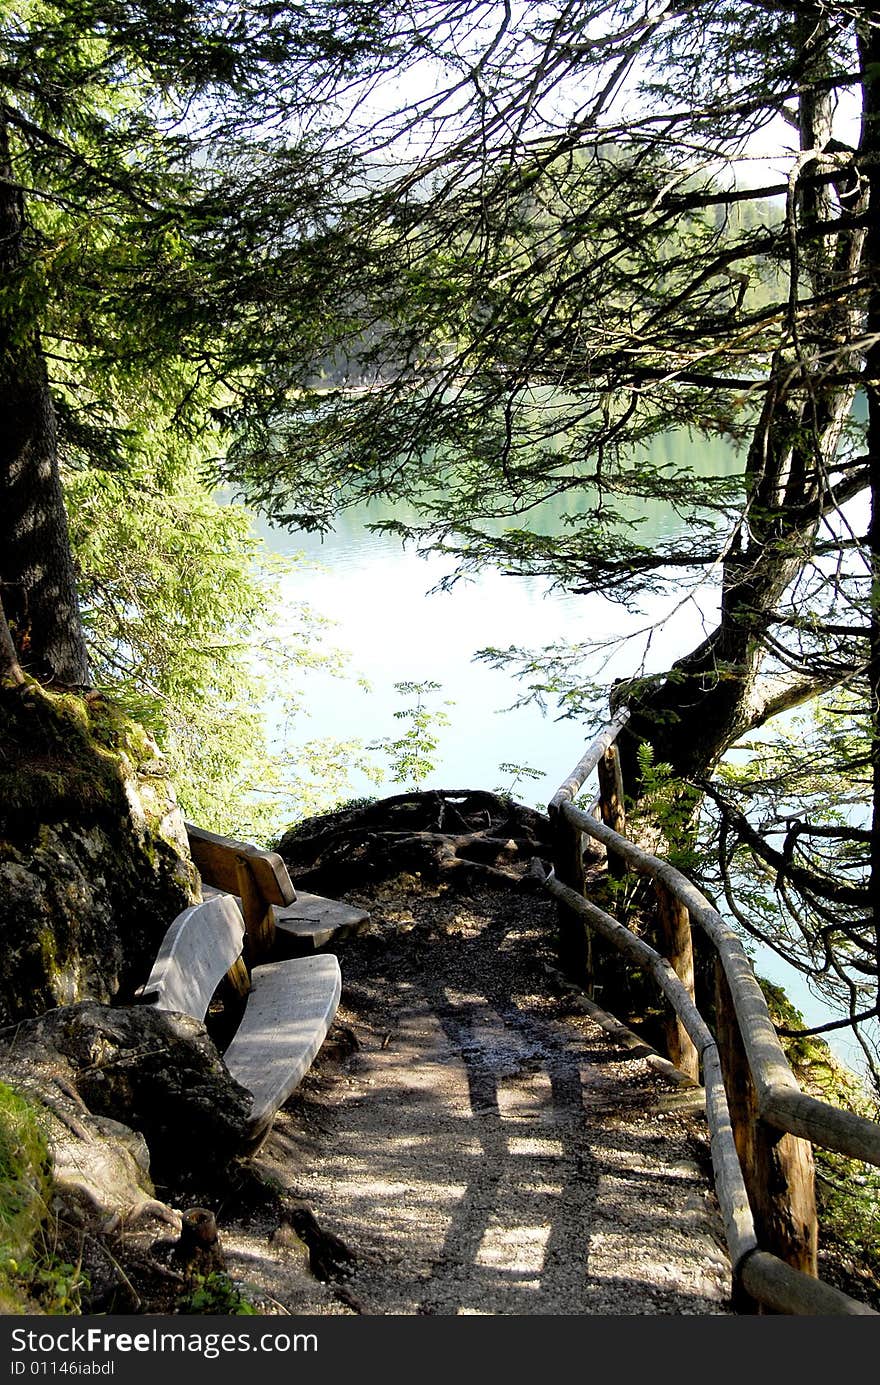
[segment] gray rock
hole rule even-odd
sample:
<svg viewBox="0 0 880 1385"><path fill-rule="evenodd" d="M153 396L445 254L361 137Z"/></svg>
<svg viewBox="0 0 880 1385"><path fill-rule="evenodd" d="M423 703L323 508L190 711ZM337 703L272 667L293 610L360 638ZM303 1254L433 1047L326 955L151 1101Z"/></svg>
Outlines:
<svg viewBox="0 0 880 1385"><path fill-rule="evenodd" d="M88 1112L131 1128L145 1139L154 1176L167 1180L201 1166L214 1169L241 1150L246 1140L251 1102L249 1095L230 1077L203 1024L187 1016L137 1006L113 1008L94 1002L82 1002L22 1023L9 1036L5 1049L0 1049L0 1076L8 1070L11 1085L18 1085L12 1071L43 1075L43 1081L71 1088Z"/></svg>
<svg viewBox="0 0 880 1385"><path fill-rule="evenodd" d="M47 1143L50 1159L51 1195L49 1209L68 1226L95 1227L134 1221L147 1209L157 1208L146 1143L140 1134L115 1121L91 1114L74 1088L69 1063L57 1054L42 1050L37 1061L32 1047L20 1055L0 1054L0 1079L27 1099L36 1112Z"/></svg>

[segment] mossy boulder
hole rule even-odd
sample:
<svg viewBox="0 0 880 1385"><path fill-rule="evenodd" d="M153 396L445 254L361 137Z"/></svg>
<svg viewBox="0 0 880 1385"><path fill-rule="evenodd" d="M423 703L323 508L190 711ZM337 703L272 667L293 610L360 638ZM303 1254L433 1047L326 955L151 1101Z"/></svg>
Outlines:
<svg viewBox="0 0 880 1385"><path fill-rule="evenodd" d="M4 962L0 978L0 1025L12 1023L57 1006L85 999L127 999L147 975L160 940L176 914L197 897L198 877L190 860L182 816L156 747L146 732L100 695L57 694L31 684L0 688L0 925Z"/></svg>
<svg viewBox="0 0 880 1385"><path fill-rule="evenodd" d="M136 1232L159 1223L180 1230L180 1213L165 1199L187 1196L186 1187L220 1178L249 1141L251 1096L231 1078L203 1024L185 1015L162 1012L145 1005L113 1006L87 1001L20 1022L0 1036L0 1313L142 1312L141 1299L121 1264ZM148 1256L146 1280L151 1283L156 1267ZM135 1251L134 1264L145 1267Z"/></svg>

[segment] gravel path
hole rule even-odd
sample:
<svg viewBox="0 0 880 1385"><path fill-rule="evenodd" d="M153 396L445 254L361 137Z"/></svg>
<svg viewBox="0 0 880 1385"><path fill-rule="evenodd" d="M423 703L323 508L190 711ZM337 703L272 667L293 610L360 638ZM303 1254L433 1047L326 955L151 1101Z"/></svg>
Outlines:
<svg viewBox="0 0 880 1385"><path fill-rule="evenodd" d="M344 984L342 1008L321 1057L276 1124L258 1159L261 1167L300 1205L305 1202L330 1240L325 1284L304 1275L296 1237L273 1237L274 1265L265 1261L265 1227L231 1226L224 1240L233 1270L268 1288L283 1310L297 1313L442 1314L730 1314L729 1269L709 1174L705 1123L645 1061L620 1049L551 982L552 907L536 896L495 890L465 900L450 892L407 888L407 880L351 898L372 911L371 931L340 948Z"/></svg>

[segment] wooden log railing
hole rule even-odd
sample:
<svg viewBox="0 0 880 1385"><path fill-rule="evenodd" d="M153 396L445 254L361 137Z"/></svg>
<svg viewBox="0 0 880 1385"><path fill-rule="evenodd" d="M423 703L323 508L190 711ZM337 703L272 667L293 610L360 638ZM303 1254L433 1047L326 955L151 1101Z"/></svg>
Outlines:
<svg viewBox="0 0 880 1385"><path fill-rule="evenodd" d="M648 853L622 835L623 798L618 769L606 758L629 715L624 708L591 744L549 804L554 869L543 880L560 907L560 956L564 965L589 986L594 973L592 938L598 935L653 978L675 1014L669 1057L693 1078L702 1070L714 1179L732 1266L735 1298L781 1314L875 1315L873 1309L816 1278L816 1222L812 1144L880 1166L880 1125L803 1093L790 1067L749 960L736 934L695 885L672 865ZM605 847L610 865L651 878L657 892L665 957L584 896L583 839L586 835ZM695 922L714 947L717 960L716 1029L714 1036L695 1005L690 930ZM601 763L599 813L582 811L574 802L587 778Z"/></svg>

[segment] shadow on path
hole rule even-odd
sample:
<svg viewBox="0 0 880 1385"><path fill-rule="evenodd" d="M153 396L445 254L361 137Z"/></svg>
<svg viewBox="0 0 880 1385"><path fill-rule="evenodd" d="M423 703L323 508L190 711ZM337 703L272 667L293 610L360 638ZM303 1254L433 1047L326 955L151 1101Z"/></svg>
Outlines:
<svg viewBox="0 0 880 1385"><path fill-rule="evenodd" d="M347 1286L364 1312L386 1314L729 1314L729 1270L705 1164L706 1142L694 1115L659 1110L656 1099L668 1085L641 1060L616 1049L596 1026L553 993L540 964L553 928L549 906L530 897L489 892L465 901L448 894L413 896L411 931L353 941L341 955L344 983L341 1020L355 1032L359 1049L343 1063L319 1062L289 1106L289 1119L315 1131L306 1155L295 1138L284 1147L285 1115L279 1123L276 1159L288 1158L286 1173L323 1223L354 1251L356 1265ZM382 927L382 899L360 898Z"/></svg>

